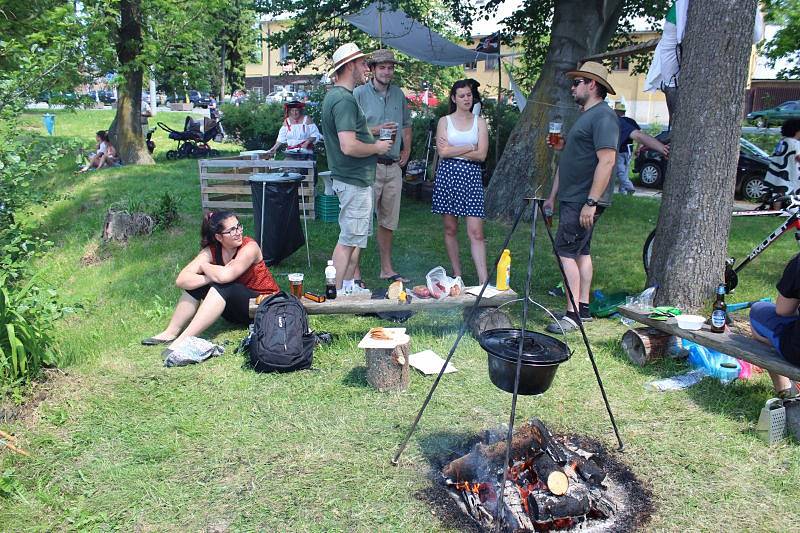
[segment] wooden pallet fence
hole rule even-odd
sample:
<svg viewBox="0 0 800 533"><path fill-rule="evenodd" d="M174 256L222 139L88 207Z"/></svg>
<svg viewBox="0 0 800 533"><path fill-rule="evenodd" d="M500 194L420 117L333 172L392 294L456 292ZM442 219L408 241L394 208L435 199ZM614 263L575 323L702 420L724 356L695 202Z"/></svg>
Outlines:
<svg viewBox="0 0 800 533"><path fill-rule="evenodd" d="M204 213L213 210L230 210L241 216L252 216L252 207L251 188L248 180L252 174L288 171L305 175L299 189L299 200L300 216L303 217L305 208L305 218L313 220L315 216L314 187L315 161L303 161L251 159L249 155L230 157L198 160L199 165L201 202Z"/></svg>

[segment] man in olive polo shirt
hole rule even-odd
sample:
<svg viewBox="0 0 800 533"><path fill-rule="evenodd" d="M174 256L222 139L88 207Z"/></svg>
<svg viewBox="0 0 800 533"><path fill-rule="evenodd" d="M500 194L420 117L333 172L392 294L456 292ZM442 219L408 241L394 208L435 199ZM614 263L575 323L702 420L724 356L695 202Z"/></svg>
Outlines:
<svg viewBox="0 0 800 533"><path fill-rule="evenodd" d="M355 43L348 43L338 48L333 55L333 67L328 76L335 77L334 87L330 89L323 100L321 125L325 141L328 166L332 174L334 192L338 195L340 206L340 235L332 256L336 272L336 288L347 294L354 292L353 275L362 248L366 248L369 232L373 206L371 186L374 182L377 156L384 156L393 146L392 140L376 141L367 127L366 119L352 93L356 85L363 84L368 70L363 54Z"/></svg>
<svg viewBox="0 0 800 533"><path fill-rule="evenodd" d="M354 89L353 94L365 115L372 134L377 138L381 129L393 131L394 139L401 138L386 155L377 158L376 176L373 191L374 210L377 216L377 238L381 265L380 278L392 281L409 281L395 271L392 262L392 247L393 233L398 227L402 188L402 168L407 164L410 154L412 131L411 115L406 97L398 86L392 84L396 62L393 51L382 49L372 53L367 61L372 75L371 81Z"/></svg>

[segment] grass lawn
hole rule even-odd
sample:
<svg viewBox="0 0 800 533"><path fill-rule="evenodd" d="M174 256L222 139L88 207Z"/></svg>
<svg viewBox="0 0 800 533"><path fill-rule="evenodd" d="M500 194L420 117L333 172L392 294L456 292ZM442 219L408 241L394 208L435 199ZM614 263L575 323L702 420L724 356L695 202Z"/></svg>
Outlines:
<svg viewBox="0 0 800 533"><path fill-rule="evenodd" d="M0 453L1 479L17 488L0 500L0 522L7 531L82 530L187 531L455 531L464 523L451 521L433 479L438 465L483 430L507 423L511 396L495 388L488 379L485 356L474 339L464 338L453 361L460 371L444 378L398 468L389 462L434 379L413 372L408 392L382 395L366 385L363 352L355 347L361 337L379 319L347 316L312 316L312 328L334 332L335 342L315 350L314 370L282 375L262 375L243 368L243 358L231 352L246 330L220 322L206 336L227 346L227 354L194 367L164 369L159 349L139 346L139 340L163 329L179 293L173 284L176 274L197 251L201 214L196 161L165 162L161 157L172 141L157 137L157 166L125 167L75 176L71 159L39 185L53 191L52 199L29 216L57 245L38 265L42 275L77 312L54 324L64 360L63 373L53 373L19 418L0 427L17 433L30 458ZM587 329L627 451L618 455L652 491L656 510L647 530L795 530L800 520L800 447L789 441L769 448L753 433L760 409L772 392L767 376L726 386L709 379L684 392L656 393L644 390L645 382L685 371L684 364L668 360L642 369L629 364L619 345L625 329L617 320L595 320ZM551 389L540 397L519 397L518 420L538 415L555 431L592 435L613 450L615 442L580 336L567 337L575 356L561 367ZM657 200L619 196L599 224L593 246L596 288L606 292L642 290L641 246L657 218ZM395 268L420 283L435 265L448 266L439 222L424 203L405 200L395 241ZM101 245L99 237L106 208L114 202L132 200L154 203L165 190L180 197L181 219L175 228L124 244ZM744 271L732 302L774 295L774 283L798 245L785 237ZM272 271L286 289L286 272L305 271L309 290L323 289L323 269L336 240L338 225L313 221L309 225L313 269L309 270L300 251ZM417 314L406 323L415 351L429 348L444 356L458 333L460 313ZM557 311L564 303L545 294L559 279L543 230L536 242L533 299ZM56 132L93 142L93 132L109 125L112 115L105 110L58 114ZM777 225L777 220L734 220L731 255L741 256ZM530 227L523 227L512 240L512 288L522 291ZM377 287L378 259L373 241L362 262L367 284ZM486 227L489 255L494 256L509 228L491 221ZM43 130L39 115L27 115L29 126ZM546 323L542 313L532 309L536 330ZM470 264L466 236L462 235L462 259ZM158 116L182 126L183 114ZM464 270L467 283L476 282L471 264Z"/></svg>

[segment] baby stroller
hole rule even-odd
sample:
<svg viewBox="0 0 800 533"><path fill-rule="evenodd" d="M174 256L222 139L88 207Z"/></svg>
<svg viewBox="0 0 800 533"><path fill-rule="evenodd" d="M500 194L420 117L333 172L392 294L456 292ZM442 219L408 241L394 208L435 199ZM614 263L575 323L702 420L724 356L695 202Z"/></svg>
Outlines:
<svg viewBox="0 0 800 533"><path fill-rule="evenodd" d="M209 141L214 140L219 141L224 135L220 121L204 118L202 124L199 120L195 120L190 116L186 116L184 131L178 131L173 129L161 122L157 123L158 127L167 132L170 139L176 140L178 144L176 149L167 151L166 156L168 160L187 158L218 157L220 153L208 145Z"/></svg>

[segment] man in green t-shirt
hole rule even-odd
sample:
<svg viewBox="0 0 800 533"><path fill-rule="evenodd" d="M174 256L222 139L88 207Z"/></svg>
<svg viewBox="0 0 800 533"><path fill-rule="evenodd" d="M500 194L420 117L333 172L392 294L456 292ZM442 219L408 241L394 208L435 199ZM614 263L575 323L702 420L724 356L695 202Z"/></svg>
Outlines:
<svg viewBox="0 0 800 533"><path fill-rule="evenodd" d="M334 87L330 89L323 100L321 124L325 142L328 165L332 178L334 191L339 199L340 209L339 221L340 235L332 256L336 272L336 288L345 294L356 293L360 290L354 283L353 279L361 249L366 247L369 234L373 206L371 185L375 182L376 157L385 155L392 148L393 140L376 140L367 127L366 119L351 91L357 86L364 83L368 70L364 55L355 43L347 43L336 50L332 56L333 67L328 75L335 78Z"/></svg>
<svg viewBox="0 0 800 533"><path fill-rule="evenodd" d="M607 80L608 70L601 64L589 61L584 63L578 70L567 72L566 76L572 79L572 96L582 111L570 130L565 141L561 140L552 148L563 151L559 161L550 195L543 205L544 210L552 212L557 197L559 204L559 223L555 241L555 249L563 266L569 289L579 306L576 310L568 296L565 316L546 328L550 332L571 331L578 328L578 321L590 321L589 300L593 269L590 246L594 223L610 202L613 189L612 172L615 167L619 133L619 123L616 114L604 101L607 94L616 94Z"/></svg>

